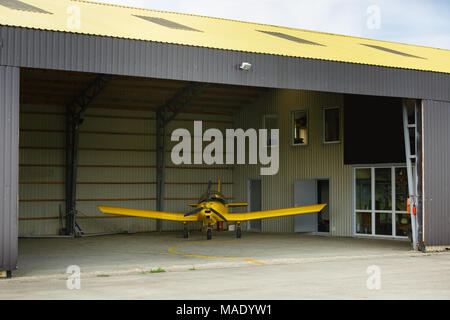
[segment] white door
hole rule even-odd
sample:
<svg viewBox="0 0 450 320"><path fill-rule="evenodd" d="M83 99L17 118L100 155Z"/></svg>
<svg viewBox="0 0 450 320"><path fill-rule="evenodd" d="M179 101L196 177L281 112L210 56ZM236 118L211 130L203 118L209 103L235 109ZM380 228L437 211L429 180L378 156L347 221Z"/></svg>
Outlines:
<svg viewBox="0 0 450 320"><path fill-rule="evenodd" d="M294 180L294 206L300 206L313 205L317 204L317 180L313 179L311 180ZM294 232L318 232L318 218L317 213L306 214L298 215L294 216Z"/></svg>

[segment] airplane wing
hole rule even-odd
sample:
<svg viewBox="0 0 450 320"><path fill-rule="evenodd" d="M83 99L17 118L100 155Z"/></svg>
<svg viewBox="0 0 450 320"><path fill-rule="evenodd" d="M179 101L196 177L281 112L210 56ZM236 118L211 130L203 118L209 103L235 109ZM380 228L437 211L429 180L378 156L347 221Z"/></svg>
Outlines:
<svg viewBox="0 0 450 320"><path fill-rule="evenodd" d="M229 213L224 215L227 220L232 221L243 221L257 219L271 218L284 216L304 214L320 212L328 204L318 204L315 205L296 207L281 209L270 210L249 212L245 213Z"/></svg>
<svg viewBox="0 0 450 320"><path fill-rule="evenodd" d="M244 206L248 206L248 203L228 203L227 206L230 207L235 207Z"/></svg>
<svg viewBox="0 0 450 320"><path fill-rule="evenodd" d="M177 221L187 221L185 222L193 221L197 221L197 215L192 215L185 217L183 213L174 213L159 211L135 209L105 206L97 206L103 213L119 215L131 216L149 218L168 220Z"/></svg>

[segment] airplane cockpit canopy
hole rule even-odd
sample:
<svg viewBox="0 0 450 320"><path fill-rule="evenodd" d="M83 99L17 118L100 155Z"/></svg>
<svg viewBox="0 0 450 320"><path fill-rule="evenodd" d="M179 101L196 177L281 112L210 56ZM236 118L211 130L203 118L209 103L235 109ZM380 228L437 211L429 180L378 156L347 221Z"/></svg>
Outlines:
<svg viewBox="0 0 450 320"><path fill-rule="evenodd" d="M218 201L224 204L226 204L226 202L225 198L220 192L213 190L212 189L209 193L209 201ZM208 191L201 196L199 203L206 201L208 198Z"/></svg>

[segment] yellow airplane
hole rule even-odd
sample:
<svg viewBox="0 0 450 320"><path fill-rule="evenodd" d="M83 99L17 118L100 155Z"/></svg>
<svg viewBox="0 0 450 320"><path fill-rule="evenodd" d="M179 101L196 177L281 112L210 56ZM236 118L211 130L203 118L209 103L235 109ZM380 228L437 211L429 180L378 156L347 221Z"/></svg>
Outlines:
<svg viewBox="0 0 450 320"><path fill-rule="evenodd" d="M131 216L184 222L184 237L188 238L187 222L202 221L204 226L206 226L207 240L212 239L212 226L218 222L236 222L236 237L241 239L241 228L240 223L244 221L277 217L321 212L327 204L320 204L314 205L271 210L259 211L240 213L229 213L229 207L237 207L248 206L248 203L228 203L220 191L220 181L219 179L217 191L211 190L211 180L208 184L208 190L200 199L198 203L191 203L187 205L196 208L186 214L159 211L103 206L98 206L101 212L108 214Z"/></svg>

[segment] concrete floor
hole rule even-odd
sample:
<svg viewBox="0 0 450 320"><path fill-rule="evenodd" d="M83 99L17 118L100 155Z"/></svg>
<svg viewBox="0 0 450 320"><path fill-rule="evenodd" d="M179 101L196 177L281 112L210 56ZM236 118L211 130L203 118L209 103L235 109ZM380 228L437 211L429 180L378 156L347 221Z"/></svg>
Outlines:
<svg viewBox="0 0 450 320"><path fill-rule="evenodd" d="M193 233L189 239L183 239L180 233L154 233L69 239L19 239L19 269L13 273L13 278L0 281L0 299L230 299L450 299L450 253L425 254L412 252L408 242L398 241L349 238L336 238L297 234L266 234L244 233L242 239L235 239L233 232L215 232L211 241L206 241L203 233ZM68 290L66 284L69 275L65 271L69 265L78 265L81 270L81 290ZM379 266L381 273L381 290L368 290L366 282L369 277L367 268L373 265ZM148 272L159 268L167 272L157 273ZM421 295L415 293L420 289Z"/></svg>

